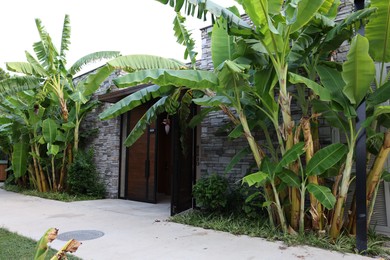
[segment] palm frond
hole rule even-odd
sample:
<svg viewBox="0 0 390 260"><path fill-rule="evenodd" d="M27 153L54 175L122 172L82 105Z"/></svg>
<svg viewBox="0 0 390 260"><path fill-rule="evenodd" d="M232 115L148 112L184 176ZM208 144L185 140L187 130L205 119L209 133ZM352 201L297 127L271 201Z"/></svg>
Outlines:
<svg viewBox="0 0 390 260"><path fill-rule="evenodd" d="M184 24L186 20L185 17L181 16L178 12L175 17L173 22L174 26L174 35L176 36L177 40L178 43L185 46L186 47L184 55L185 60L189 57L193 66L194 68L195 66L197 53L198 52L194 51L195 46L195 42L194 41L191 37L191 33L187 30Z"/></svg>
<svg viewBox="0 0 390 260"><path fill-rule="evenodd" d="M69 50L70 41L71 31L70 20L69 15L65 15L63 27L61 42L60 56L63 58L65 57L65 51Z"/></svg>
<svg viewBox="0 0 390 260"><path fill-rule="evenodd" d="M73 64L68 73L73 76L78 72L86 65L95 62L105 59L111 59L119 56L121 52L113 51L102 51L100 52L95 52L87 55L79 59Z"/></svg>

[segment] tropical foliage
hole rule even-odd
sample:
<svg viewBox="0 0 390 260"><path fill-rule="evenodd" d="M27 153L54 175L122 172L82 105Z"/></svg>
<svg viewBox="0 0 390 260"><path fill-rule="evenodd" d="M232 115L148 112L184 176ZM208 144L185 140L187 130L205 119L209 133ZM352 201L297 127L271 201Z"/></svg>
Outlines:
<svg viewBox="0 0 390 260"><path fill-rule="evenodd" d="M78 60L68 69L66 65L66 56L70 43L70 17L66 15L64 19L60 50L55 47L50 36L46 31L40 20L36 18L36 26L41 40L33 44L35 56L26 51L26 62L6 62L7 69L18 74L0 82L0 148L10 155L13 177L20 183L33 186L40 191L56 190L65 190L67 168L72 162L79 147L79 131L80 123L88 112L96 106L97 102L91 100L91 95L99 86L102 80L94 78L93 74L75 83L73 79L76 73L80 71L86 64L102 59L113 58L120 54L116 52L98 52L87 55Z"/></svg>
<svg viewBox="0 0 390 260"><path fill-rule="evenodd" d="M255 159L257 171L243 178L244 183L261 187L266 201L262 206L268 209L270 223L281 228L285 232L303 232L307 227L320 232L328 232L333 239L337 238L344 227L349 227L348 232L354 233L353 208L349 218L343 218L350 184L354 177L353 169L356 141L361 131L367 127L369 157L375 159L367 179L367 197L371 213L375 194L384 172L384 164L389 152L389 135L387 131L389 107L383 103L389 100L389 85L384 63L388 61L389 15L389 3L385 0L372 0L371 6L351 14L342 21L335 21L340 0L265 1L238 0L253 24L247 22L239 16L236 8L224 8L210 1L179 1L157 0L164 4L169 4L178 12L182 11L189 15L205 18L207 13L212 14L214 23L211 35L211 48L214 73L182 65L170 66L171 61L157 57L126 56L109 62L104 69L125 68L129 74L114 81L118 87L127 87L142 83L155 84L131 95L105 111L100 117L106 119L119 115L155 98L161 97L146 113L130 134L125 143L132 145L158 114L167 111L171 114L178 114L181 119L187 120L185 110L191 102L203 106L203 110L189 122L190 127L197 124L210 112L220 108L231 121L233 128L229 136L233 138L246 138L248 147L237 155L236 162L248 149ZM345 144L324 145L319 138L319 120L323 118L331 128L339 129L345 136ZM174 23L175 34L186 47L186 54L193 53L193 45L189 33L183 33L182 17L179 13ZM340 64L334 61L332 54L346 39L351 42L346 62ZM367 120L357 126L356 111L364 98L367 98ZM300 120L293 120L291 106L300 106ZM267 140L255 140L255 131L263 132ZM358 29L367 24L366 37L357 34ZM277 139L273 140L269 129L273 127ZM305 196L310 198L310 206L305 205ZM382 64L376 67L375 62Z"/></svg>

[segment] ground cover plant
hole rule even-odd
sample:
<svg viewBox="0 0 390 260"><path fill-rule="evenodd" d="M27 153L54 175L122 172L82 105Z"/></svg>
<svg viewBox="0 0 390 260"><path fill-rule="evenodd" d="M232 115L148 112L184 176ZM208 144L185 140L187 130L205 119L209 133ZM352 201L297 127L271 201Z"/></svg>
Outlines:
<svg viewBox="0 0 390 260"><path fill-rule="evenodd" d="M58 192L51 191L45 192L41 192L35 189L29 189L16 185L8 184L1 187L4 189L8 191L16 192L25 195L39 197L47 199L56 200L66 202L80 201L89 200L103 199L105 197L103 196L99 196L76 194L70 194L66 192L62 192L56 191Z"/></svg>
<svg viewBox="0 0 390 260"><path fill-rule="evenodd" d="M319 234L326 233L332 242L336 242L342 232L355 233L355 203L349 210L345 208L347 199L354 176L353 168L357 138L364 128L367 132L368 159L373 161L367 177L367 197L369 217L373 211L375 198L380 182L388 178L384 164L390 151L389 106L385 103L390 97L389 75L385 68L385 63L390 61L390 49L389 2L385 0L373 0L365 9L354 12L340 21L335 21L340 1L334 0L306 1L237 0L253 23L249 23L240 16L236 8L224 8L211 1L177 1L157 0L163 4L170 4L176 11L203 18L210 12L214 22L211 33L211 51L214 71L198 70L195 65L195 56L193 40L183 24L185 20L179 13L174 20L174 30L179 42L186 46L185 56L190 57L192 64L188 66L172 60L159 57L133 55L121 57L108 62L97 74L103 74L120 68L130 73L115 80L115 84L121 88L146 83L156 84L141 90L115 104L100 115L103 120L115 117L146 102L159 97L137 124L125 141L125 145L132 145L143 133L147 125L155 120L158 114L166 112L170 115L178 114L183 132L187 126L196 126L210 111L221 110L231 121L230 138L246 138L248 146L231 159L235 163L250 152L256 163L256 171L242 179L244 183L259 188L265 201L261 206L267 210L270 225L281 230L285 234L304 233L310 230ZM323 119L329 126L339 130L345 137L346 143L324 144L319 137L319 123ZM335 62L332 55L344 41L349 41L350 47L345 62ZM367 120L357 123L357 109L365 98ZM189 121L189 106L192 102L203 107L198 116ZM299 105L299 113L293 117L291 110L293 104ZM256 139L255 133L260 131L265 136L264 140ZM366 37L357 33L363 25L366 29ZM305 204L306 196L310 201L309 205Z"/></svg>
<svg viewBox="0 0 390 260"><path fill-rule="evenodd" d="M0 227L0 259L8 259L29 260L34 258L37 245L37 241L19 235L13 232L11 232L6 229ZM54 256L57 251L49 248L48 257ZM69 260L76 260L81 259L71 255L67 255Z"/></svg>
<svg viewBox="0 0 390 260"><path fill-rule="evenodd" d="M318 236L318 234L312 231L308 231L303 235L296 235L284 234L277 229L269 225L266 215L258 215L257 218L249 218L245 215L225 212L226 213L216 212L207 212L199 210L190 210L171 217L170 221L177 223L226 232L236 235L247 235L253 237L259 237L264 238L270 241L283 241L288 246L308 245L325 249L337 251L345 253L356 253L355 237L344 234L340 235L333 244L328 242L330 238L326 235ZM368 237L368 243L367 250L361 253L374 257L381 257L387 260L390 256L390 250L388 246L390 240L387 236L378 234L370 229Z"/></svg>

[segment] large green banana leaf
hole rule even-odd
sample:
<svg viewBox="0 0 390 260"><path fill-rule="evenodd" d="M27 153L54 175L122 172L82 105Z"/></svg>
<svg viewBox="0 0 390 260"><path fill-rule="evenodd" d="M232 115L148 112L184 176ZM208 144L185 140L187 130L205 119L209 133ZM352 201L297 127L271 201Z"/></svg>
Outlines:
<svg viewBox="0 0 390 260"><path fill-rule="evenodd" d="M283 168L287 166L298 159L300 155L302 155L305 151L304 146L306 145L302 142L296 144L284 154L282 158L276 166L274 170L274 172L281 172Z"/></svg>
<svg viewBox="0 0 390 260"><path fill-rule="evenodd" d="M107 65L105 65L100 68L94 73L93 74L89 74L85 82L82 82L84 90L83 95L86 96L92 95L100 86L107 78L110 74L114 72L114 68L111 67Z"/></svg>
<svg viewBox="0 0 390 260"><path fill-rule="evenodd" d="M332 167L342 159L347 152L347 149L345 145L337 143L338 144L333 144L326 147L322 149L315 153L311 160L308 163L306 169L306 174L310 176L311 175L319 175L326 171L327 170Z"/></svg>
<svg viewBox="0 0 390 260"><path fill-rule="evenodd" d="M119 56L121 52L113 51L103 51L99 52L95 52L87 55L77 60L72 66L69 70L68 73L73 76L78 72L86 65L95 62L105 59L111 59Z"/></svg>
<svg viewBox="0 0 390 260"><path fill-rule="evenodd" d="M330 101L332 100L331 96L331 92L327 89L316 83L316 82L304 77L294 73L289 72L289 81L294 84L301 83L305 84L308 87L317 95L319 96L320 100L325 101Z"/></svg>
<svg viewBox="0 0 390 260"><path fill-rule="evenodd" d="M211 41L211 46L212 60L215 69L222 63L226 60L232 60L233 55L234 51L234 38L228 34L226 25L227 26L226 22L220 20L215 23L212 30Z"/></svg>
<svg viewBox="0 0 390 260"><path fill-rule="evenodd" d="M365 32L370 44L370 53L372 57L375 61L382 62L390 62L390 0L371 0L371 6L378 9L376 15L371 17L369 22L366 27L366 31Z"/></svg>
<svg viewBox="0 0 390 260"><path fill-rule="evenodd" d="M368 39L358 34L353 38L350 49L347 55L347 61L343 63L343 69L342 76L346 84L343 90L343 92L348 98L352 104L359 105L362 100L366 95L374 78L375 74L375 66L374 62L368 53L369 49L369 44Z"/></svg>
<svg viewBox="0 0 390 260"><path fill-rule="evenodd" d="M369 107L374 107L389 100L390 98L390 81L387 81L386 83L379 88L375 89L375 91L368 96L367 101L367 105L371 106Z"/></svg>
<svg viewBox="0 0 390 260"><path fill-rule="evenodd" d="M174 26L174 34L176 38L178 43L183 45L186 47L184 55L184 59L186 59L190 56L191 63L194 65L196 62L196 57L198 53L194 50L195 46L195 42L194 41L191 37L191 32L190 34L184 25L185 20L186 22L186 18L180 15L180 13L177 13L175 18L173 22Z"/></svg>
<svg viewBox="0 0 390 260"><path fill-rule="evenodd" d="M19 77L14 77L6 79L2 81L0 81L0 93L5 96L6 95L11 95L21 91L32 89L36 88L40 86L40 80L34 77L30 76L23 76Z"/></svg>
<svg viewBox="0 0 390 260"><path fill-rule="evenodd" d="M121 56L106 63L110 66L115 69L120 69L124 70L128 72L133 72L137 70L156 69L168 69L177 70L185 68L184 64L178 61L157 56L149 55L130 55L126 56Z"/></svg>
<svg viewBox="0 0 390 260"><path fill-rule="evenodd" d="M246 30L250 35L251 29L250 25L243 20L228 9L221 6L209 0L205 1L193 0L180 0L176 1L166 0L155 0L163 4L170 4L170 6L174 7L176 12L182 11L182 7L185 7L185 13L188 15L195 16L199 19L206 19L207 12L211 13L214 17L224 17L228 21L231 26L242 30Z"/></svg>
<svg viewBox="0 0 390 260"><path fill-rule="evenodd" d="M322 6L325 0L315 0L317 1L309 0L300 0L298 4L296 18L295 17L295 21L291 26L291 33L292 33L298 30L307 24L312 19ZM292 9L294 8L293 6Z"/></svg>
<svg viewBox="0 0 390 260"><path fill-rule="evenodd" d="M167 97L162 97L162 98L152 105L141 118L134 127L129 135L126 139L124 143L126 146L130 146L134 144L144 133L147 126L157 119L157 116L161 113L165 111L165 105L167 101L168 103L169 98Z"/></svg>
<svg viewBox="0 0 390 260"><path fill-rule="evenodd" d="M154 85L147 87L136 92L126 97L104 111L99 115L100 120L105 120L113 118L128 111L129 111L138 106L149 101L167 94L173 90L173 86L162 86L164 87Z"/></svg>
<svg viewBox="0 0 390 260"><path fill-rule="evenodd" d="M283 171L277 174L277 177L281 179L284 183L291 187L299 188L301 184L300 178L293 172L290 170L284 169Z"/></svg>
<svg viewBox="0 0 390 260"><path fill-rule="evenodd" d="M218 79L216 75L212 72L208 71L192 70L180 70L158 69L149 69L147 70L142 70L133 72L121 77L114 80L115 85L121 88L125 87L138 85L142 83L151 83L163 86L168 85L180 86L184 86L193 89L203 89L210 88L212 89L218 86Z"/></svg>
<svg viewBox="0 0 390 260"><path fill-rule="evenodd" d="M65 15L63 25L63 27L61 41L60 53L61 57L65 57L65 51L69 50L70 41L71 31L70 20L69 15Z"/></svg>
<svg viewBox="0 0 390 260"><path fill-rule="evenodd" d="M327 187L314 184L310 183L309 185L308 183L307 189L310 193L314 195L314 196L323 206L329 210L333 209L334 206L336 202L336 199L329 188Z"/></svg>
<svg viewBox="0 0 390 260"><path fill-rule="evenodd" d="M249 187L253 186L254 185L259 185L266 181L269 177L270 176L266 173L261 171L258 171L258 172L250 174L244 177L243 176L242 183L247 183Z"/></svg>
<svg viewBox="0 0 390 260"><path fill-rule="evenodd" d="M353 27L356 23L369 17L377 10L374 8L365 8L365 9L354 12L348 16L327 33L325 38L320 45L319 49L326 53L332 51L336 50L343 42L351 38L353 34Z"/></svg>
<svg viewBox="0 0 390 260"><path fill-rule="evenodd" d="M43 136L46 142L49 143L54 143L56 139L57 131L58 127L56 123L53 119L47 118L49 119L45 119L42 123L42 130Z"/></svg>
<svg viewBox="0 0 390 260"><path fill-rule="evenodd" d="M12 167L15 177L18 178L22 177L26 172L27 168L28 150L29 147L28 142L26 142L22 140L14 145L14 149L12 155Z"/></svg>

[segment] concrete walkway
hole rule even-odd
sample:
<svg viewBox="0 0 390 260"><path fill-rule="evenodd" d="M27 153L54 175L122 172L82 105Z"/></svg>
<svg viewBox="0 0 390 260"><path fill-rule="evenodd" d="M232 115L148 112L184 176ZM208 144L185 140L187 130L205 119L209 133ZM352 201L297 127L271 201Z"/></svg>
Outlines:
<svg viewBox="0 0 390 260"><path fill-rule="evenodd" d="M350 254L345 254L309 247L288 247L280 242L269 242L260 238L252 238L245 236L237 236L225 233L172 223L164 221L169 217L169 204L160 204L156 205L122 200L106 200L75 202L67 203L26 196L0 189L0 226L28 237L38 240L47 229L51 227L59 228L60 233L78 230L97 230L106 233L102 237L92 240L82 241L83 243L75 255L85 259L103 260L124 259L214 259L263 259L308 259L325 260L348 259L355 260L371 258ZM52 243L52 247L58 248L65 243L57 240Z"/></svg>

